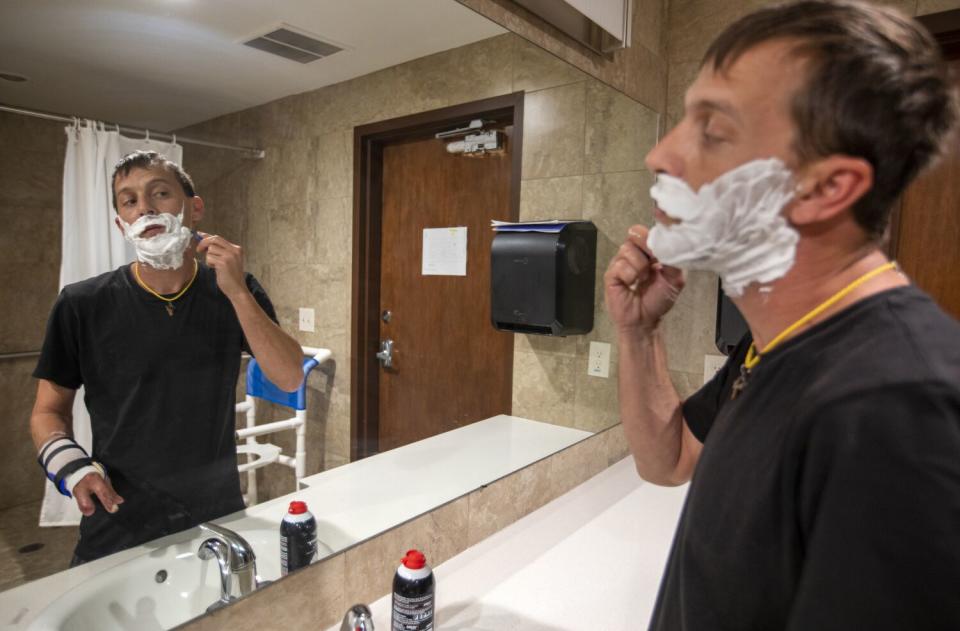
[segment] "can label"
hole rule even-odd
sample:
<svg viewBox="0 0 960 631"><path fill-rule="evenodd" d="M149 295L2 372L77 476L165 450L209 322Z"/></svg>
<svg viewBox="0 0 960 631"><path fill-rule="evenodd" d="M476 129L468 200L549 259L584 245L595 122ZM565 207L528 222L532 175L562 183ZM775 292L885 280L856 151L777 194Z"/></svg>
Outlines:
<svg viewBox="0 0 960 631"><path fill-rule="evenodd" d="M434 627L433 622L434 610L432 593L421 596L408 597L394 593L393 601L392 631L433 631Z"/></svg>
<svg viewBox="0 0 960 631"><path fill-rule="evenodd" d="M317 544L316 523L311 515L307 520L297 521L284 520L281 524L280 535L280 554L281 576L285 576L290 572L307 566L315 560L317 553Z"/></svg>

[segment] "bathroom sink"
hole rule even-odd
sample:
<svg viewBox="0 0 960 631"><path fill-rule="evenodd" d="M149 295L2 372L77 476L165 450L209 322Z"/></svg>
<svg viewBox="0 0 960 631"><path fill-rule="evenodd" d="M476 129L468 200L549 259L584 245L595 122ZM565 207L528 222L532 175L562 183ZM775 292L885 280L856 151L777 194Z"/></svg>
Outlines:
<svg viewBox="0 0 960 631"><path fill-rule="evenodd" d="M81 585L65 593L40 613L27 631L113 631L157 631L173 627L202 614L220 597L220 580L216 561L201 561L196 554L199 544L205 537L198 534L195 538L148 553L97 574ZM278 529L240 530L241 535L252 545L256 555L258 579L275 581L280 575ZM318 541L320 557L330 550Z"/></svg>

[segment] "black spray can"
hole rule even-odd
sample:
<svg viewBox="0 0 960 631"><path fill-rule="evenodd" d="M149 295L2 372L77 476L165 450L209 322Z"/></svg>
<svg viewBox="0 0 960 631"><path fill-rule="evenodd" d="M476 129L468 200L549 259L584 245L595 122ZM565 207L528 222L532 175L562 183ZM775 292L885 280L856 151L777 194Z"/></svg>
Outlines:
<svg viewBox="0 0 960 631"><path fill-rule="evenodd" d="M315 517L307 510L306 502L301 501L291 501L288 512L283 518L280 529L280 550L281 576L286 576L288 573L307 566L315 560L317 552L317 529Z"/></svg>
<svg viewBox="0 0 960 631"><path fill-rule="evenodd" d="M434 577L430 567L426 563L425 557L419 550L408 550L397 571L393 583L392 608L392 631L432 631L434 627L435 587Z"/></svg>

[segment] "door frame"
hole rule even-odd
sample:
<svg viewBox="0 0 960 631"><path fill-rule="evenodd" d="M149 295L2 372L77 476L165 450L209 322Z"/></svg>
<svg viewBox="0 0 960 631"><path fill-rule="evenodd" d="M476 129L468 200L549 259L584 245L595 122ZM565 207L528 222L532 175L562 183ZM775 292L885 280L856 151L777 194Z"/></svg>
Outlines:
<svg viewBox="0 0 960 631"><path fill-rule="evenodd" d="M946 11L915 17L934 37L940 45L944 59L948 62L960 59L960 8ZM899 253L899 244L903 197L906 193L905 189L896 201L890 217L887 240L885 250L888 257L895 260Z"/></svg>
<svg viewBox="0 0 960 631"><path fill-rule="evenodd" d="M351 320L351 431L350 460L356 460L379 452L379 387L380 365L374 354L379 350L379 325L383 151L385 145L403 140L429 137L437 132L478 117L509 123L514 127L510 141L511 161L510 220L519 220L524 91L509 94L360 126L354 128L354 196L352 291Z"/></svg>

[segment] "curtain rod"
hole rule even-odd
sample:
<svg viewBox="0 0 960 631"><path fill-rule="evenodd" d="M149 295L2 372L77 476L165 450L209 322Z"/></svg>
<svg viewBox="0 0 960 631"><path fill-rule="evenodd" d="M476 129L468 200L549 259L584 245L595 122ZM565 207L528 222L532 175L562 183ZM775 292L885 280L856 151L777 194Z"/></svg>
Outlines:
<svg viewBox="0 0 960 631"><path fill-rule="evenodd" d="M165 140L177 140L185 143L221 149L236 151L243 153L248 157L256 159L262 159L265 153L263 149L230 145L196 139L160 132L152 132L147 129L124 126L114 123L103 123L109 127L115 127L118 131L135 134L143 134L149 137L154 137ZM70 117L0 104L0 111L8 112L50 120L73 123L80 117Z"/></svg>

